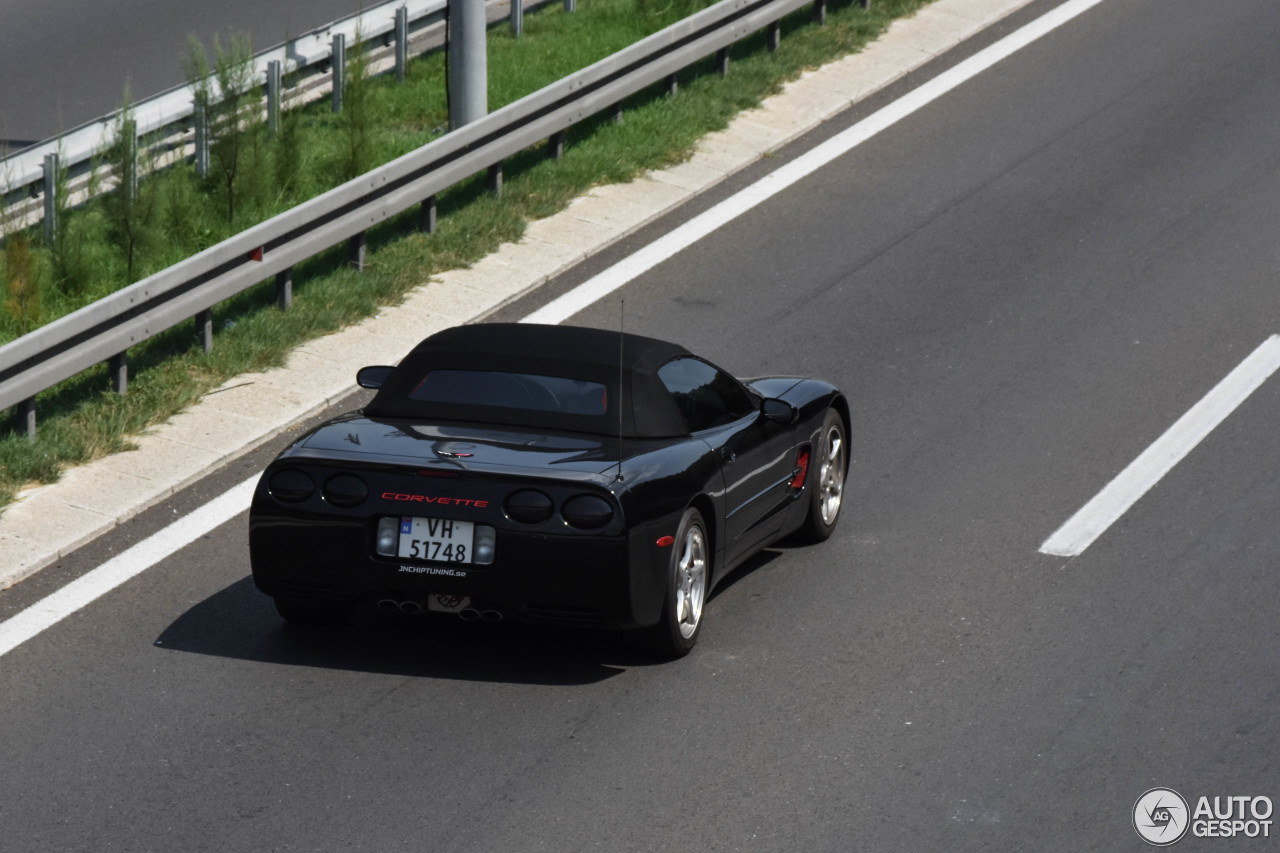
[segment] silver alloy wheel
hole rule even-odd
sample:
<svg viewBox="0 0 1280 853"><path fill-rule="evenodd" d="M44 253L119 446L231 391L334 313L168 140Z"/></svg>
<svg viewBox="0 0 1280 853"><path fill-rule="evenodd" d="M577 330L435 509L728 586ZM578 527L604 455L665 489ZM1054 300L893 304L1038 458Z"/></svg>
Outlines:
<svg viewBox="0 0 1280 853"><path fill-rule="evenodd" d="M697 630L703 607L706 589L706 544L705 535L701 527L691 523L684 534L681 553L675 569L675 612L681 634L686 640L692 637Z"/></svg>
<svg viewBox="0 0 1280 853"><path fill-rule="evenodd" d="M838 426L832 425L827 433L825 450L819 476L819 511L823 525L829 526L834 524L840 509L843 489L845 468L844 457L844 443L842 433Z"/></svg>

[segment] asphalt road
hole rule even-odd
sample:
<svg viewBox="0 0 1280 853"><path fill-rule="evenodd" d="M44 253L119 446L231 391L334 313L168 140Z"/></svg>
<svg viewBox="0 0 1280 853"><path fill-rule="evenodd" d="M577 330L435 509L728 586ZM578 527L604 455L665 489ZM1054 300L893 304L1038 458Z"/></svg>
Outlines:
<svg viewBox="0 0 1280 853"><path fill-rule="evenodd" d="M257 51L361 10L367 4L352 0L307 0L301 3L284 0L219 0L215 3L173 2L169 0L5 0L0 6L0 144L16 150L120 109L127 84L135 101L184 83L181 64L190 33L198 36L211 48L215 34L225 43L230 32L249 34Z"/></svg>
<svg viewBox="0 0 1280 853"><path fill-rule="evenodd" d="M1268 0L1109 0L626 287L626 328L679 340L738 373L803 372L836 380L853 400L853 465L841 529L823 546L772 550L743 569L709 602L701 645L684 661L654 665L604 636L364 618L340 635L317 637L284 628L249 581L243 516L7 655L0 667L0 837L11 850L759 850L764 851L1143 850L1130 811L1145 790L1166 785L1189 797L1279 795L1277 704L1280 472L1280 381L1268 381L1081 557L1042 556L1038 545L1268 336L1280 330L1275 222L1280 221L1280 8ZM246 475L268 457L257 453L0 597L0 619ZM1177 850L1274 850L1275 840L1187 838ZM623 255L622 246L503 315L512 318ZM819 140L819 133L724 187L706 206ZM935 67L902 82L836 125L843 126L921 81ZM619 306L611 299L576 320L613 328ZM635 237L632 249L697 211L691 208ZM1051 7L1037 1L1002 31Z"/></svg>

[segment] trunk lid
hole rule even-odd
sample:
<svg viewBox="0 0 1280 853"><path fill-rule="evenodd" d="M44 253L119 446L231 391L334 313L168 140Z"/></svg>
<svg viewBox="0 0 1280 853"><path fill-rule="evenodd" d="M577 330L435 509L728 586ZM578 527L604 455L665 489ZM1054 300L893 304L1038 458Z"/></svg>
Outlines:
<svg viewBox="0 0 1280 853"><path fill-rule="evenodd" d="M372 465L404 465L444 471L487 473L511 472L549 477L565 476L580 479L587 474L607 484L618 464L619 439L575 433L557 433L468 424L433 424L404 420L375 420L356 413L338 418L323 425L291 447L290 455L362 461Z"/></svg>

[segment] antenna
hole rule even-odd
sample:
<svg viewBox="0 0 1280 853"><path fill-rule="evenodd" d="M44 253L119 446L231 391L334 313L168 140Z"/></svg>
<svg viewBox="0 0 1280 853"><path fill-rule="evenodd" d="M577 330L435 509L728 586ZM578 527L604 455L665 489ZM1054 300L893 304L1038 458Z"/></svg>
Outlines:
<svg viewBox="0 0 1280 853"><path fill-rule="evenodd" d="M617 445L618 459L618 470L615 481L623 481L622 469L623 411L623 394L624 364L623 360L624 346L625 299L620 299L619 338L619 381L617 393L618 409L618 441Z"/></svg>

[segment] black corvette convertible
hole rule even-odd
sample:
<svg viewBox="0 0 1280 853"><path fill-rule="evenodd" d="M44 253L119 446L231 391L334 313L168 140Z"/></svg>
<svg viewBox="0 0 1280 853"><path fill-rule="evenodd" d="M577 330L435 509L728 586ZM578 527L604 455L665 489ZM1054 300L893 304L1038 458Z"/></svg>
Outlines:
<svg viewBox="0 0 1280 853"><path fill-rule="evenodd" d="M344 619L361 603L406 613L441 612L462 617L635 630L650 649L667 656L684 655L697 641L705 597L733 568L767 545L795 533L814 542L830 536L838 519L847 468L848 406L838 389L818 380L772 376L742 382L678 345L635 335L569 326L482 324L448 329L423 340L398 367L364 367L357 382L378 392L364 409L331 420L297 440L266 468L255 491L249 522L253 579L287 621L315 624Z"/></svg>

